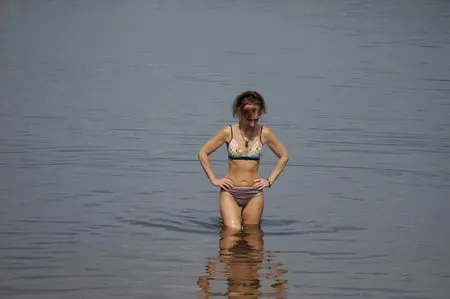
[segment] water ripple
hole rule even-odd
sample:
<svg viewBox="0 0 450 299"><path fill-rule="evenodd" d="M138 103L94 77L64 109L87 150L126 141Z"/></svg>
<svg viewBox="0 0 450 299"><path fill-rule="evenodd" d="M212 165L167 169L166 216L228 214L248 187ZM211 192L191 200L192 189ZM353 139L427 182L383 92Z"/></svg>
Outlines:
<svg viewBox="0 0 450 299"><path fill-rule="evenodd" d="M0 295L6 296L25 295L41 295L46 294L48 295L56 293L74 293L86 291L97 290L109 290L118 288L122 288L119 286L112 286L98 287L100 286L92 287L68 288L17 288L6 286L2 286L0 289Z"/></svg>
<svg viewBox="0 0 450 299"><path fill-rule="evenodd" d="M126 219L118 218L118 221L132 225L150 228L160 228L164 229L168 231L177 232L190 233L208 235L212 234L216 234L216 230L202 230L198 229L198 225L193 226L189 227L186 222L182 222L163 218L148 220ZM204 222L196 222L193 224L201 224L205 227L209 226Z"/></svg>

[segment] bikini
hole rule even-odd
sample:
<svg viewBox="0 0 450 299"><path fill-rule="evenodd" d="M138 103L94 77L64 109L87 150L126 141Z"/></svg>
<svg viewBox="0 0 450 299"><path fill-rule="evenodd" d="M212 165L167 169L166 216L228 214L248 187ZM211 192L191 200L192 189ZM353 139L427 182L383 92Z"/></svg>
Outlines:
<svg viewBox="0 0 450 299"><path fill-rule="evenodd" d="M262 138L261 138L263 126L261 126L260 136L258 141L254 142L249 151L246 153L241 149L239 148L237 143L233 136L233 130L232 125L230 125L231 133L231 138L230 142L227 142L227 148L228 156L230 160L250 160L259 161L261 157L263 152L262 148L263 148ZM257 189L252 186L235 186L232 188L227 190L234 198L240 206L244 206L256 195L262 191Z"/></svg>

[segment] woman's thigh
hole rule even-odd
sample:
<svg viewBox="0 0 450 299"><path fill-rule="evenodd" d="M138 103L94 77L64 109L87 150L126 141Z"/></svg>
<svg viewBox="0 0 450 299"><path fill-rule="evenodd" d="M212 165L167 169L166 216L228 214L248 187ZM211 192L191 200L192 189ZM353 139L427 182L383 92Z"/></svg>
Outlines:
<svg viewBox="0 0 450 299"><path fill-rule="evenodd" d="M250 200L250 201L245 207L242 212L242 214L244 225L253 225L260 224L260 223L264 208L264 196L263 192L260 192L260 193Z"/></svg>
<svg viewBox="0 0 450 299"><path fill-rule="evenodd" d="M241 209L231 194L225 191L221 191L219 196L220 208L220 212L225 226L236 230L240 230L242 226L241 221Z"/></svg>

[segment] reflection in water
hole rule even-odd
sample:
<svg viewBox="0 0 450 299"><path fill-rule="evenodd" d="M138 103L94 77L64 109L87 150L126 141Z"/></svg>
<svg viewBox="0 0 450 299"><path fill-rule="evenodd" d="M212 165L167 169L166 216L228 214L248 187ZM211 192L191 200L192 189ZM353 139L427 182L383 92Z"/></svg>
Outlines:
<svg viewBox="0 0 450 299"><path fill-rule="evenodd" d="M198 280L198 284L201 292L201 298L209 298L219 296L227 296L230 298L258 298L262 296L265 298L284 298L287 287L287 280L281 278L287 271L282 268L283 264L274 262L274 251L264 251L263 232L259 226L250 226L239 232L223 227L220 233L220 245L219 256L210 258L206 267L206 275L200 276ZM219 285L221 281L226 283L226 291L223 291L223 285ZM269 287L265 288L264 283L267 283ZM219 283L216 287L215 282Z"/></svg>

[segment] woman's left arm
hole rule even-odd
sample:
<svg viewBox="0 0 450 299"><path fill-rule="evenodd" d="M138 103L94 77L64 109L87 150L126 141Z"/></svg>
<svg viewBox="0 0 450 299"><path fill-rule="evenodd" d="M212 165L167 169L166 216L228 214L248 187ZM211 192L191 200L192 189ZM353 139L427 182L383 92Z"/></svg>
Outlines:
<svg viewBox="0 0 450 299"><path fill-rule="evenodd" d="M265 126L263 128L263 138L268 146L278 158L278 160L275 166L267 178L267 179L272 186L286 166L289 159L289 154L287 150L284 145L280 142L278 138L272 130L269 127Z"/></svg>

